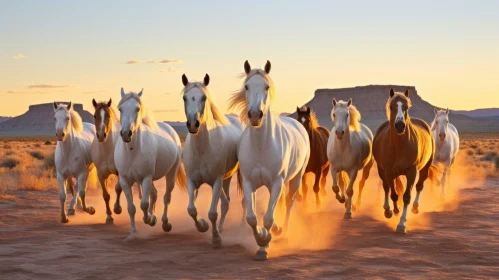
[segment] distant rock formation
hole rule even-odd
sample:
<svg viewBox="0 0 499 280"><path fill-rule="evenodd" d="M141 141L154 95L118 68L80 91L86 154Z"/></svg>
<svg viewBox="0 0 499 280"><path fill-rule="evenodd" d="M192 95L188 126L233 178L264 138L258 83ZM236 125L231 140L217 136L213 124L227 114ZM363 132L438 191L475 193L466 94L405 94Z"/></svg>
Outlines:
<svg viewBox="0 0 499 280"><path fill-rule="evenodd" d="M311 107L316 113L320 124L332 129L333 124L331 120L332 99L347 101L351 97L353 103L361 113L362 117L362 122L369 126L374 133L378 126L386 120L385 106L388 98L391 87L397 92L403 92L408 88L410 92L410 96L412 103L412 107L410 111L411 116L423 119L429 123L434 119L434 106L421 98L414 86L390 85L370 85L366 86L359 86L351 88L329 89L317 89L312 100L311 100L304 105ZM453 124L457 127L459 131L480 132L499 131L499 123L492 118L488 119L479 119L451 112L450 119ZM289 117L296 118L296 113L292 113Z"/></svg>
<svg viewBox="0 0 499 280"><path fill-rule="evenodd" d="M27 135L32 136L51 136L55 134L55 127L53 103L47 103L45 104L41 104L31 105L26 113L23 114L0 123L0 135L9 136L15 135L16 136L23 136ZM79 113L84 122L94 123L93 115L87 111L83 110L83 104L73 104L73 109ZM57 103L68 104L68 102L55 102Z"/></svg>
<svg viewBox="0 0 499 280"><path fill-rule="evenodd" d="M469 110L470 111L464 110L460 110L452 111L455 113L464 115L476 118L483 118L494 117L495 119L499 119L499 108L483 108L485 109L481 109Z"/></svg>
<svg viewBox="0 0 499 280"><path fill-rule="evenodd" d="M10 117L8 117L0 116L0 123L1 123L10 119L12 118Z"/></svg>

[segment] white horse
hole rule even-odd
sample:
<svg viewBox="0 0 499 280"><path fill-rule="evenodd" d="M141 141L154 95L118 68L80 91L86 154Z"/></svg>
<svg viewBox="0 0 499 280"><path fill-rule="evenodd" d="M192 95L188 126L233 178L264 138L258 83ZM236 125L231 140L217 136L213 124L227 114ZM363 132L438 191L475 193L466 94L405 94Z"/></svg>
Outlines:
<svg viewBox="0 0 499 280"><path fill-rule="evenodd" d="M66 193L66 187L69 185L73 193L73 197L70 203L68 211L68 215L75 215L75 205L78 198L81 202L82 210L92 215L95 214L95 209L91 206L86 205L85 198L85 193L88 179L91 183L95 183L95 176L88 176L95 174L95 170L91 156L91 146L95 133L95 128L93 124L87 123L83 123L79 114L73 110L71 101L67 106L62 104L56 104L54 101L55 118L55 123L57 143L55 154L55 164L58 183L60 191L61 213L61 222L66 224L69 220L67 217L65 209ZM71 181L73 177L77 179L77 191L75 195Z"/></svg>
<svg viewBox="0 0 499 280"><path fill-rule="evenodd" d="M435 155L433 164L436 165L440 162L444 165L443 175L441 179L441 192L443 198L445 195L445 187L447 174L448 172L448 180L450 185L451 168L459 150L459 137L457 129L450 123L448 118L449 110L439 110L435 107L435 118L431 124L431 128L433 132L433 138L435 139L436 147Z"/></svg>
<svg viewBox="0 0 499 280"><path fill-rule="evenodd" d="M255 256L255 260L267 260L267 249L272 237L270 230L278 236L283 230L274 223L274 214L277 202L281 195L285 195L284 185L289 183L288 192L286 202L287 208L284 229L287 229L290 213L296 193L301 185L301 180L309 160L310 154L309 138L306 129L295 119L275 115L271 110L271 105L275 95L274 87L269 74L272 65L267 61L264 69L251 69L247 60L244 65L246 75L242 89L231 97L229 107L239 112L240 119L245 123L250 123L244 130L238 152L238 157L240 164L240 172L242 176L244 195L247 206L247 222L251 227L257 243L260 247ZM267 186L270 196L268 207L264 219L264 228L258 226L257 217L255 213L255 191L263 185Z"/></svg>
<svg viewBox="0 0 499 280"><path fill-rule="evenodd" d="M111 225L113 222L112 213L109 204L110 196L109 191L110 175L118 175L114 159L114 152L116 144L119 140L121 127L118 115L117 114L112 106L112 102L111 98L108 102L101 102L97 103L94 98L92 101L95 111L94 116L95 119L96 135L92 144L91 150L92 160L96 166L98 178L102 188L103 196L106 206L106 212L107 216L106 223ZM115 187L117 195L114 207L114 212L119 215L122 211L119 201L122 190L118 182Z"/></svg>
<svg viewBox="0 0 499 280"><path fill-rule="evenodd" d="M337 173L343 171L349 174L349 183L346 192L348 198L346 201L344 219L352 219L352 208L355 211L356 206L352 207L352 202L354 192L353 187L359 170L363 169L362 177L359 183L359 190L357 204L357 208L360 207L362 191L366 180L368 179L370 170L374 161L372 153L372 149L373 135L369 128L360 122L361 116L358 110L352 104L352 99L347 102L332 100L333 108L330 116L335 123L329 138L327 148L327 153L330 164L330 169L333 180L333 190L336 194L336 198L341 202L345 202L344 192L345 194L344 186L340 183L342 194L339 194L339 188L337 182Z"/></svg>
<svg viewBox="0 0 499 280"><path fill-rule="evenodd" d="M175 186L175 180L182 189L186 190L186 181L185 172L181 163L182 151L179 137L172 127L165 123L156 123L143 106L141 99L142 92L125 94L122 87L121 92L121 100L118 106L120 112L121 134L122 141L117 142L114 154L114 159L119 175L119 182L126 198L131 222L131 233L124 241L136 239L135 212L136 212L131 191L131 187L136 181L142 185L143 193L140 206L144 213L143 222L153 227L156 223L154 212L157 195L157 190L152 182L166 176L166 191L164 196L163 229L166 233L172 230L172 226L168 221L167 211L171 200L171 193Z"/></svg>
<svg viewBox="0 0 499 280"><path fill-rule="evenodd" d="M188 133L184 146L183 156L186 173L189 198L188 213L192 217L199 232L206 232L209 227L207 222L198 216L195 202L199 188L204 182L212 187L212 200L208 216L212 224L212 241L214 248L221 248L223 227L230 201L229 190L231 178L238 169L237 149L242 133L242 129L238 120L233 117L226 118L218 109L211 98L207 88L210 80L209 75L205 75L203 83L197 82L189 82L184 73L182 80L184 86L183 95L185 113L187 120ZM220 197L222 198L220 223L217 229L217 222L218 214L217 209Z"/></svg>

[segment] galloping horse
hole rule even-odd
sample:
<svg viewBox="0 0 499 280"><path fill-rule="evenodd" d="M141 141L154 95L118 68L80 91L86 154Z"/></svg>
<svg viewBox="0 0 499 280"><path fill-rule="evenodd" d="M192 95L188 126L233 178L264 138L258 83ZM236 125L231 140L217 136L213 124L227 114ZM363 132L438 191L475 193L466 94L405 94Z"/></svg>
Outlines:
<svg viewBox="0 0 499 280"><path fill-rule="evenodd" d="M459 137L457 129L449 121L449 110L439 110L435 107L435 118L431 124L431 128L433 132L433 137L436 143L436 148L434 160L434 166L441 162L444 166L443 174L440 182L441 186L441 192L443 198L445 195L445 188L447 173L448 171L449 183L450 185L451 169L459 150Z"/></svg>
<svg viewBox="0 0 499 280"><path fill-rule="evenodd" d="M184 146L183 158L187 177L187 183L189 198L188 213L194 219L195 225L199 232L206 232L209 227L207 222L198 216L195 202L199 188L204 182L212 187L212 201L208 216L212 224L212 242L214 248L220 248L222 244L221 236L226 215L228 211L230 202L229 189L232 176L238 169L237 147L242 136L242 128L238 120L233 117L227 117L222 114L212 100L207 88L211 78L206 74L202 83L198 82L189 82L184 73L182 80L184 86L183 95L185 113L187 120L188 133ZM217 228L218 213L217 208L220 197L222 198L220 223Z"/></svg>
<svg viewBox="0 0 499 280"><path fill-rule="evenodd" d="M157 195L157 190L152 182L166 176L166 189L164 200L165 205L162 219L163 223L163 230L168 233L173 227L168 221L167 211L171 198L171 193L175 186L175 180L184 191L186 187L186 181L185 172L181 163L182 152L180 138L170 125L163 123L156 123L149 112L144 107L141 100L142 92L126 94L121 88L121 100L118 106L120 113L121 130L120 134L123 141L118 141L114 153L114 159L119 175L119 182L126 197L131 223L131 233L124 241L132 240L136 238L135 214L136 210L133 201L131 187L135 181L142 185L143 193L140 206L144 214L143 222L153 227L156 223L154 212Z"/></svg>
<svg viewBox="0 0 499 280"><path fill-rule="evenodd" d="M282 229L274 223L274 214L277 202L281 195L285 195L285 184L289 184L286 202L287 208L284 229L286 230L288 225L290 212L293 205L294 197L300 187L302 178L310 157L310 144L307 132L301 124L292 118L276 116L271 110L271 105L275 95L275 90L269 74L272 65L267 61L264 69L252 69L247 60L244 65L246 76L242 88L232 96L229 102L229 108L234 109L239 112L239 116L243 123L249 123L243 133L238 152L238 157L240 165L240 172L242 176L244 195L247 206L247 213L246 220L251 227L257 243L260 247L255 256L255 260L267 260L267 249L272 237L270 230L277 235L282 234ZM264 217L264 228L259 227L255 210L255 191L263 185L267 187L270 193L270 197L267 211Z"/></svg>
<svg viewBox="0 0 499 280"><path fill-rule="evenodd" d="M339 195L339 188L337 184L337 174L342 171L347 172L349 176L349 183L346 192L348 198L346 202L346 211L344 215L344 219L352 219L352 209L360 208L362 191L374 161L372 154L372 145L373 137L372 133L368 127L360 122L361 116L359 112L352 103L352 98L347 102L332 100L333 106L331 117L335 124L327 145L327 154L330 164L331 173L333 178L333 190L336 194L336 198L341 202L344 201L344 187L340 183L342 195ZM362 177L359 183L359 190L357 202L357 207L352 206L352 201L354 192L353 187L359 170L363 169Z"/></svg>
<svg viewBox="0 0 499 280"><path fill-rule="evenodd" d="M403 93L395 93L392 88L386 106L386 112L388 120L379 127L375 135L373 143L373 154L378 166L378 173L383 182L383 187L385 192L384 213L386 218L391 218L392 214L388 200L389 191L393 202L395 215L399 213L397 202L398 196L394 182L397 177L401 175L405 175L407 180L407 185L403 196L404 208L398 225L396 231L402 233L406 233L407 208L411 200L411 191L415 181L417 173L419 172L419 178L416 184L416 189L417 193L413 204L412 211L415 215L419 212L418 208L421 191L423 190L425 180L429 177L433 179L436 167L432 165L435 152L435 143L431 134L431 130L428 124L422 120L415 118L410 118L408 112L411 107L411 102L408 89Z"/></svg>
<svg viewBox="0 0 499 280"><path fill-rule="evenodd" d="M68 208L68 215L75 215L75 205L78 198L81 200L82 210L92 215L95 214L95 210L92 206L86 205L85 196L87 182L90 178L90 182L96 181L95 176L89 176L95 174L95 168L92 162L91 153L91 146L95 133L95 128L93 124L87 123L83 123L79 114L73 110L71 101L67 106L62 104L53 103L55 114L55 123L57 143L55 154L55 164L58 184L60 191L61 213L61 222L66 224L69 220L65 212L66 190L67 184L72 185L72 177L77 179L77 190L76 195L71 187L73 197Z"/></svg>
<svg viewBox="0 0 499 280"><path fill-rule="evenodd" d="M109 204L110 197L109 190L110 175L118 175L114 159L114 153L115 147L118 141L121 141L120 136L121 127L119 117L112 106L112 102L111 98L108 102L101 102L97 103L93 98L92 103L95 110L94 117L95 119L96 135L92 143L91 150L92 159L96 167L99 181L103 192L103 196L106 206L106 212L107 216L106 223L111 225L113 222L112 213ZM115 189L117 195L114 210L115 214L119 214L123 211L120 205L120 197L122 190L118 181L115 187Z"/></svg>
<svg viewBox="0 0 499 280"><path fill-rule="evenodd" d="M326 195L325 187L326 183L326 178L329 171L329 163L327 155L327 145L330 132L326 128L319 125L315 112L311 111L310 107L303 106L301 110L298 106L297 109L297 119L306 129L309 137L310 145L310 158L304 175L311 172L315 174L315 180L313 190L316 196L316 204L318 208L320 206L319 189L322 196ZM306 200L308 190L308 186L306 182L306 176L303 176L302 183L303 199ZM296 199L299 199L298 194ZM320 183L320 189L319 187L319 181Z"/></svg>

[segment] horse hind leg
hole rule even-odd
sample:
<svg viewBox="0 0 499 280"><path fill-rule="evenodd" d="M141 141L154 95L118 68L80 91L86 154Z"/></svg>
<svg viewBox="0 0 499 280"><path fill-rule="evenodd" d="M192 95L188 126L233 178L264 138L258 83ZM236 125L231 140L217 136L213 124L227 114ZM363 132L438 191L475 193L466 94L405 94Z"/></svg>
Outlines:
<svg viewBox="0 0 499 280"><path fill-rule="evenodd" d="M353 188L356 178L358 174L358 169L354 168L349 172L350 181L347 188L346 193L348 198L346 202L346 210L344 215L344 219L351 219L352 217L352 212L353 196L354 192Z"/></svg>
<svg viewBox="0 0 499 280"><path fill-rule="evenodd" d="M86 204L86 191L88 175L86 172L82 175L78 176L78 193L81 200L82 206L83 211L89 213L87 214L93 215L95 214L95 210L93 207Z"/></svg>
<svg viewBox="0 0 499 280"><path fill-rule="evenodd" d="M222 187L223 180L221 175L215 182L212 187L212 198L211 205L209 210L208 217L212 224L212 240L213 248L221 248L222 244L222 239L217 225L218 213L217 209L221 194L223 191Z"/></svg>
<svg viewBox="0 0 499 280"><path fill-rule="evenodd" d="M122 208L120 204L120 198L122 191L122 187L121 187L119 179L118 178L116 185L115 184L116 199L113 210L115 214L121 214L122 210Z"/></svg>
<svg viewBox="0 0 499 280"><path fill-rule="evenodd" d="M166 176L166 189L164 197L164 209L162 219L162 228L164 232L169 232L172 230L172 226L168 218L168 208L171 201L171 194L174 189L175 185L175 180L177 172L178 169L172 169Z"/></svg>
<svg viewBox="0 0 499 280"><path fill-rule="evenodd" d="M316 208L319 209L321 204L320 198L319 195L320 188L319 185L322 171L319 169L318 171L317 169L315 173L314 171L315 178L314 187L313 185L313 190L315 194L316 198Z"/></svg>
<svg viewBox="0 0 499 280"><path fill-rule="evenodd" d="M321 177L320 184L321 188L320 193L322 197L325 197L327 195L326 192L326 188L327 176L329 172L329 166L328 166L324 168L323 168L321 173Z"/></svg>
<svg viewBox="0 0 499 280"><path fill-rule="evenodd" d="M429 173L429 169L430 169L432 165L433 159L430 159L426 165L419 172L419 176L418 180L416 184L416 197L413 203L413 206L411 210L413 214L418 214L419 212L419 203L420 195L424 187L424 183L425 181L428 177Z"/></svg>
<svg viewBox="0 0 499 280"><path fill-rule="evenodd" d="M399 183L396 181L400 181L399 177L398 177L393 180L388 181L391 193L390 197L391 197L393 204L393 211L395 215L398 215L400 211L398 205L399 193L396 189L396 185Z"/></svg>
<svg viewBox="0 0 499 280"><path fill-rule="evenodd" d="M98 179L100 183L102 189L102 193L103 197L106 207L106 212L107 216L106 220L106 224L113 224L114 220L112 216L112 213L109 205L110 197L109 191L108 188L108 182L109 176L105 177L101 176L98 176Z"/></svg>
<svg viewBox="0 0 499 280"><path fill-rule="evenodd" d="M140 207L142 209L143 213L143 219L144 223L153 226L156 224L156 217L152 214L150 214L150 212L152 205L151 197L153 192L152 189L154 188L152 180L152 177L146 177L142 182L143 191L143 195L141 200Z"/></svg>
<svg viewBox="0 0 499 280"><path fill-rule="evenodd" d="M363 169L362 177L359 183L359 190L358 197L356 205L353 205L353 211L359 210L361 205L361 199L364 186L366 181L369 177L371 168L372 168L374 161L374 160L372 157L370 161Z"/></svg>
<svg viewBox="0 0 499 280"><path fill-rule="evenodd" d="M405 224L407 220L407 210L411 200L411 193L415 180L417 171L416 166L413 166L406 172L407 184L403 197L404 205L401 217L400 216L400 221L396 229L396 232L401 233L406 233L406 226ZM421 178L421 172L420 174L420 180ZM419 193L418 191L418 195L419 197Z"/></svg>
<svg viewBox="0 0 499 280"><path fill-rule="evenodd" d="M223 229L225 220L229 209L230 199L229 193L230 189L231 178L229 178L223 181L223 190L221 194L221 216L218 228L220 234L223 234Z"/></svg>

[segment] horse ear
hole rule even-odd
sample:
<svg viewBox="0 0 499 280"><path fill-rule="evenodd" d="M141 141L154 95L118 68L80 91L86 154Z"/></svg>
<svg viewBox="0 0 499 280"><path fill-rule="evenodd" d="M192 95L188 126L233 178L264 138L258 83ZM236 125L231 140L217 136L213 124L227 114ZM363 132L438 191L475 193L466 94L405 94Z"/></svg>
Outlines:
<svg viewBox="0 0 499 280"><path fill-rule="evenodd" d="M297 114L300 114L301 112L299 107L297 105L296 110Z"/></svg>
<svg viewBox="0 0 499 280"><path fill-rule="evenodd" d="M395 93L392 87L390 90L390 97L393 97Z"/></svg>
<svg viewBox="0 0 499 280"><path fill-rule="evenodd" d="M449 113L449 109L447 107L446 111L446 115L450 114Z"/></svg>
<svg viewBox="0 0 499 280"><path fill-rule="evenodd" d="M334 97L332 101L333 107L336 106L337 103Z"/></svg>
<svg viewBox="0 0 499 280"><path fill-rule="evenodd" d="M311 111L310 107L307 107L307 114L310 114L311 112Z"/></svg>
<svg viewBox="0 0 499 280"><path fill-rule="evenodd" d="M92 102L94 108L98 107L97 106L97 101L96 103L95 99L93 99Z"/></svg>
<svg viewBox="0 0 499 280"><path fill-rule="evenodd" d="M406 89L405 94L406 97L409 97L410 93L409 95L409 89Z"/></svg>
<svg viewBox="0 0 499 280"><path fill-rule="evenodd" d="M435 107L434 110L435 115L437 115L438 111L437 107Z"/></svg>
<svg viewBox="0 0 499 280"><path fill-rule="evenodd" d="M54 110L57 110L58 109L58 105L54 100L53 104Z"/></svg>
<svg viewBox="0 0 499 280"><path fill-rule="evenodd" d="M206 73L205 77L204 78L204 86L208 86L208 85L210 81L210 76Z"/></svg>
<svg viewBox="0 0 499 280"><path fill-rule="evenodd" d="M125 95L125 92L123 88L121 88L121 97L122 99Z"/></svg>
<svg viewBox="0 0 499 280"><path fill-rule="evenodd" d="M107 104L108 107L111 107L112 103L112 98L110 98Z"/></svg>
<svg viewBox="0 0 499 280"><path fill-rule="evenodd" d="M352 103L352 98L350 98L347 103L347 106L350 106Z"/></svg>
<svg viewBox="0 0 499 280"><path fill-rule="evenodd" d="M186 85L187 87L187 85L189 82L185 74L183 74L182 77L182 82L185 88Z"/></svg>
<svg viewBox="0 0 499 280"><path fill-rule="evenodd" d="M67 110L70 111L72 108L72 103L71 100L67 106Z"/></svg>
<svg viewBox="0 0 499 280"><path fill-rule="evenodd" d="M248 73L251 71L251 67L247 59L244 64L244 69L246 74L250 74Z"/></svg>
<svg viewBox="0 0 499 280"><path fill-rule="evenodd" d="M141 90L137 95L140 97L142 96L143 92L143 87Z"/></svg>
<svg viewBox="0 0 499 280"><path fill-rule="evenodd" d="M271 69L271 64L269 60L268 59L265 65L265 68L264 69L267 74L269 74Z"/></svg>

